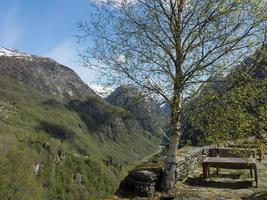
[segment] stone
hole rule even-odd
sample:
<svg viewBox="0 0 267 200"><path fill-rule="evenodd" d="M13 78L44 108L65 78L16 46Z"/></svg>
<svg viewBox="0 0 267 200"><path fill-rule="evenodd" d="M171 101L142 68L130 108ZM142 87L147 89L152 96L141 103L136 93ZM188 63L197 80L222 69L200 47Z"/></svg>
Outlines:
<svg viewBox="0 0 267 200"><path fill-rule="evenodd" d="M39 175L40 171L40 163L38 162L34 167L34 175L37 176Z"/></svg>
<svg viewBox="0 0 267 200"><path fill-rule="evenodd" d="M131 172L130 175L130 176L139 181L146 182L153 182L157 180L158 179L157 174L151 171L145 170L140 170L142 171L136 170L135 170Z"/></svg>
<svg viewBox="0 0 267 200"><path fill-rule="evenodd" d="M75 177L75 182L79 184L83 183L82 182L82 175L80 173L76 173L74 179Z"/></svg>
<svg viewBox="0 0 267 200"><path fill-rule="evenodd" d="M118 190L117 193L126 196L133 194L137 196L146 197L150 197L154 195L155 191L159 188L162 172L162 170L153 168L154 169L136 169L132 171L130 171L127 177L122 181Z"/></svg>

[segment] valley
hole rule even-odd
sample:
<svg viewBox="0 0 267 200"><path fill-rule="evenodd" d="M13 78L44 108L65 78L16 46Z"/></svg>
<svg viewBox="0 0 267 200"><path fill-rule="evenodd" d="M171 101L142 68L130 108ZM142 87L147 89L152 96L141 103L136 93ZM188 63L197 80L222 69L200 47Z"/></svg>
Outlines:
<svg viewBox="0 0 267 200"><path fill-rule="evenodd" d="M11 198L33 199L33 193L39 194L34 199L48 199L58 197L65 199L101 199L114 191L127 171L127 166L139 160L157 150L161 140L160 132L154 133L144 130L129 111L113 106L97 95L71 71L67 68L62 66L60 72L54 72L54 76L50 74L39 79L38 73L50 73L51 66L56 65L55 60L45 66L39 65L40 61L36 62L35 57L29 60L23 60L23 58L0 56L0 110L0 133L1 141L0 148L2 153L0 157L1 179L6 181L1 182L2 191L0 195L1 199ZM69 91L68 80L57 85L52 81L59 81L59 77L63 76L64 70L77 80L75 85ZM80 181L76 181L76 176L80 177ZM59 89L53 88L55 85ZM20 170L16 170L18 165Z"/></svg>

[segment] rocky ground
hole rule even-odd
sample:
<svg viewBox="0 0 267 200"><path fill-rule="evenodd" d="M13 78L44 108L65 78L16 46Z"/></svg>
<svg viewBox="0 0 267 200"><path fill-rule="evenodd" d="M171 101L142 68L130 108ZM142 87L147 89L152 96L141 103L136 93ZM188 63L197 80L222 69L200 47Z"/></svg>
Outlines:
<svg viewBox="0 0 267 200"><path fill-rule="evenodd" d="M211 170L211 176L208 180L207 185L203 184L201 176L202 176L202 169L200 164L191 176L184 182L178 182L173 190L169 195L165 195L158 193L153 197L149 198L134 197L129 199L142 200L161 200L159 199L166 200L220 200L267 200L267 157L261 162L257 164L258 169L259 185L258 189L255 186L255 182L253 182L253 179L249 178L249 170L221 170L219 177L215 175L215 170ZM116 196L113 196L108 199L111 200L117 200L128 199Z"/></svg>

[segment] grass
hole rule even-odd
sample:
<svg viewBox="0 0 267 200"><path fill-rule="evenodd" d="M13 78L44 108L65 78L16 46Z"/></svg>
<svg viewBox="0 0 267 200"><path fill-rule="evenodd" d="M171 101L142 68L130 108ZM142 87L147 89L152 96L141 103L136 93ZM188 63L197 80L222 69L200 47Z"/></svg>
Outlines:
<svg viewBox="0 0 267 200"><path fill-rule="evenodd" d="M79 112L69 108L69 105L60 98L43 93L34 89L30 86L19 84L12 80L6 77L0 76L0 137L1 141L0 146L1 153L0 158L0 176L1 180L0 187L0 199L55 199L102 199L115 190L120 180L127 170L127 166L132 164L157 150L157 145L161 139L159 138L146 136L143 132L131 134L121 134L116 141L110 139L104 135L100 137L101 132L97 131L86 123ZM117 115L128 115L128 113L112 107L107 116L112 119L111 113L115 110ZM33 171L37 163L40 163L40 172L38 176L34 176ZM74 178L77 173L81 174L82 178L82 183L76 183ZM59 157L58 152L64 152L65 158L58 161ZM43 144L48 143L49 148ZM16 170L18 165L20 170Z"/></svg>

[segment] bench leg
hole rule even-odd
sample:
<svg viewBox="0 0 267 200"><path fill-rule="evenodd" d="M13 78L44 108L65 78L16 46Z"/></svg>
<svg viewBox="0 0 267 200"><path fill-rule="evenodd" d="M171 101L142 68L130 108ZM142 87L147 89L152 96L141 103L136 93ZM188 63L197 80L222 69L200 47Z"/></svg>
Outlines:
<svg viewBox="0 0 267 200"><path fill-rule="evenodd" d="M218 177L220 169L220 168L216 168L216 174Z"/></svg>
<svg viewBox="0 0 267 200"><path fill-rule="evenodd" d="M258 181L257 170L257 166L255 165L254 169L254 173L256 185L257 188L258 186Z"/></svg>
<svg viewBox="0 0 267 200"><path fill-rule="evenodd" d="M250 168L250 177L253 178L253 168Z"/></svg>
<svg viewBox="0 0 267 200"><path fill-rule="evenodd" d="M206 164L202 164L203 172L203 179L204 183L206 183L207 175L207 165Z"/></svg>

